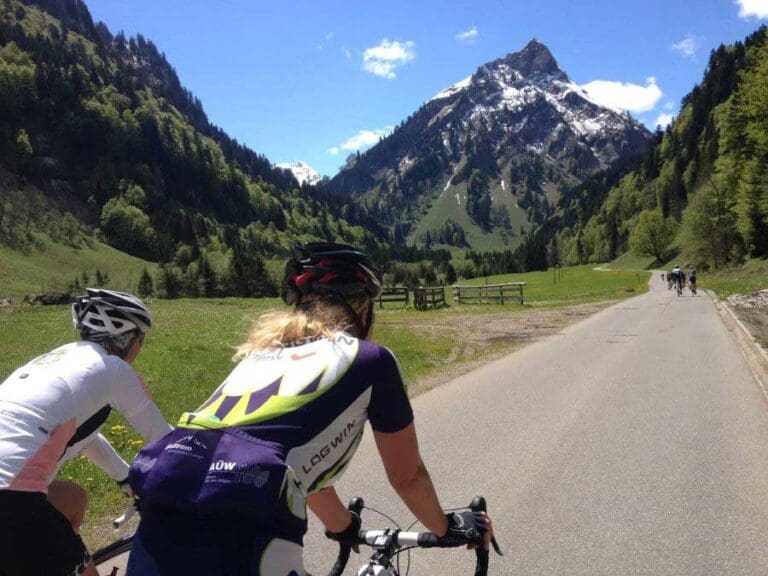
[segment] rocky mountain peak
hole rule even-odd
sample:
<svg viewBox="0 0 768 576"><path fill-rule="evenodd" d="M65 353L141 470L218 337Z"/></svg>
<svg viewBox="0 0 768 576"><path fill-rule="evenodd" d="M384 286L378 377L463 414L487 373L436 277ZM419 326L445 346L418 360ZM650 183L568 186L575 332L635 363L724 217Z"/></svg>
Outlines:
<svg viewBox="0 0 768 576"><path fill-rule="evenodd" d="M637 154L646 148L650 133L636 121L596 103L560 69L549 48L534 38L521 50L480 66L475 73L437 93L391 134L334 177L327 186L330 191L365 198L365 202L386 206L381 215L382 222L399 222L400 232L411 226L417 232L403 232L416 239L429 225L449 219L474 233L474 239L501 227L508 242L513 231L510 222L540 223L552 212L552 204L563 191L622 157ZM445 229L434 230L439 238L450 236ZM498 217L492 219L490 207Z"/></svg>
<svg viewBox="0 0 768 576"><path fill-rule="evenodd" d="M300 185L307 183L314 186L322 180L323 176L307 163L302 161L296 162L280 163L275 165L275 167L290 171L296 179Z"/></svg>
<svg viewBox="0 0 768 576"><path fill-rule="evenodd" d="M567 80L567 76L559 67L548 47L534 38L519 52L509 54L501 61L519 72L525 77L530 78L542 74L562 77L563 80Z"/></svg>

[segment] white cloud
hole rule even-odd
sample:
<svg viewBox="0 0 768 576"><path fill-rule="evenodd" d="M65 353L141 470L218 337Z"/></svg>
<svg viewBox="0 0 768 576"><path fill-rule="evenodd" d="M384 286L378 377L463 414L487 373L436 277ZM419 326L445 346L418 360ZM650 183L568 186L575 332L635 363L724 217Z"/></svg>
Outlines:
<svg viewBox="0 0 768 576"><path fill-rule="evenodd" d="M636 113L649 111L655 108L663 93L657 84L656 77L648 77L645 86L631 83L603 80L596 80L581 86L588 94L591 99L597 103L617 111L627 111Z"/></svg>
<svg viewBox="0 0 768 576"><path fill-rule="evenodd" d="M666 102L663 107L664 109L670 111L674 109L674 103L672 102Z"/></svg>
<svg viewBox="0 0 768 576"><path fill-rule="evenodd" d="M352 51L346 48L342 48L342 51L347 59L350 60L351 60L352 56Z"/></svg>
<svg viewBox="0 0 768 576"><path fill-rule="evenodd" d="M366 149L377 143L380 139L389 135L393 129L392 125L380 129L368 130L361 130L355 135L349 138L339 146L334 146L328 149L326 153L336 156L342 151L352 152Z"/></svg>
<svg viewBox="0 0 768 576"><path fill-rule="evenodd" d="M654 129L658 126L665 128L673 121L674 115L670 113L660 113L654 122L652 128Z"/></svg>
<svg viewBox="0 0 768 576"><path fill-rule="evenodd" d="M455 37L458 41L470 44L476 40L479 35L479 33L476 26L474 26L468 30L461 32L456 34Z"/></svg>
<svg viewBox="0 0 768 576"><path fill-rule="evenodd" d="M332 40L334 36L334 33L332 32L330 32L325 35L325 40L328 41Z"/></svg>
<svg viewBox="0 0 768 576"><path fill-rule="evenodd" d="M736 3L739 7L739 17L746 19L753 17L757 19L763 19L768 18L768 0L736 0Z"/></svg>
<svg viewBox="0 0 768 576"><path fill-rule="evenodd" d="M691 35L687 35L684 39L679 42L672 44L671 48L676 51L685 58L689 58L694 56L699 46L696 40Z"/></svg>
<svg viewBox="0 0 768 576"><path fill-rule="evenodd" d="M392 80L396 77L395 70L396 69L415 59L415 44L412 40L403 42L395 41L390 42L387 38L384 38L379 45L372 47L366 49L363 54L363 69L375 75Z"/></svg>

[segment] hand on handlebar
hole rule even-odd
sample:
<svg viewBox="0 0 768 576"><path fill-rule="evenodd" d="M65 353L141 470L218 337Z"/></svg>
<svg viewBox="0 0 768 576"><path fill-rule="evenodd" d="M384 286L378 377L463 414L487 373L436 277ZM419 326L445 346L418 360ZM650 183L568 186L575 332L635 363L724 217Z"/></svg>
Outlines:
<svg viewBox="0 0 768 576"><path fill-rule="evenodd" d="M348 527L344 530L340 532L332 532L326 529L325 534L327 538L337 541L343 544L347 544L351 546L355 552L359 552L358 544L359 540L359 534L362 523L360 515L354 511L350 511L351 521Z"/></svg>
<svg viewBox="0 0 768 576"><path fill-rule="evenodd" d="M478 512L467 510L459 512L451 512L446 515L448 526L445 536L458 538L466 540L469 546L476 546L483 542L483 537L487 531L485 519L482 512Z"/></svg>

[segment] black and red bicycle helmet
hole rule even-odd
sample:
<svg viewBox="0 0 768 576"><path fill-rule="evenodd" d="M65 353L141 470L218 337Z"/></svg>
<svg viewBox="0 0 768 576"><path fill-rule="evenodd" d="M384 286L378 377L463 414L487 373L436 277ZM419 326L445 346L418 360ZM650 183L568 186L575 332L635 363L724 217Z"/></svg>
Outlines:
<svg viewBox="0 0 768 576"><path fill-rule="evenodd" d="M356 296L364 295L373 300L381 294L382 278L381 269L373 263L365 253L351 246L344 244L321 242L312 242L297 247L297 255L286 262L285 273L281 289L281 298L288 304L296 304L305 296L312 294L323 296L335 296L343 300Z"/></svg>

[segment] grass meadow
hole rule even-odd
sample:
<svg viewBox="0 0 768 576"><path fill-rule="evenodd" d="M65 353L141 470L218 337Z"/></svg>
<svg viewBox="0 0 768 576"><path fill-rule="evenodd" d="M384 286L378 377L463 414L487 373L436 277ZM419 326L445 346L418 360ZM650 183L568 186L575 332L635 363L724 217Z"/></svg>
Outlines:
<svg viewBox="0 0 768 576"><path fill-rule="evenodd" d="M135 366L145 380L154 399L169 422L174 423L183 411L197 407L233 368L231 359L235 346L245 337L252 322L262 313L283 306L279 299L209 299L153 300L150 304L156 320ZM646 291L649 274L645 272L611 271L605 272L583 266L566 270L556 284L553 271L488 277L488 283L526 281L526 304L486 305L452 305L436 310L421 312L391 304L377 312L375 339L393 350L400 362L406 381L412 381L453 363L469 359L450 354L454 348L453 335L426 334L402 328L410 325L415 326L427 317L462 314L487 315L490 321L496 312L568 305L629 297ZM0 382L17 367L35 357L75 338L67 306L16 306L0 310ZM94 531L123 510L125 503L109 478L82 457L65 464L59 477L76 480L87 487L90 499L88 525L84 533L88 541L103 543L103 537ZM142 444L140 437L114 412L102 430L129 461ZM485 279L476 279L468 283L483 283Z"/></svg>
<svg viewBox="0 0 768 576"><path fill-rule="evenodd" d="M89 276L92 283L95 279L95 273L97 269L109 276L109 285L115 289L135 287L144 268L154 275L156 265L128 255L100 242L94 240L91 246L76 248L52 242L44 234L37 234L36 243L20 248L12 248L0 245L0 298L10 296L17 300L31 293L42 293L56 290L63 291L76 277L80 279L84 270Z"/></svg>
<svg viewBox="0 0 768 576"><path fill-rule="evenodd" d="M722 300L733 294L744 294L768 288L768 259L753 259L746 262L743 266L719 270L715 272L700 274L698 281L700 287L714 291Z"/></svg>

